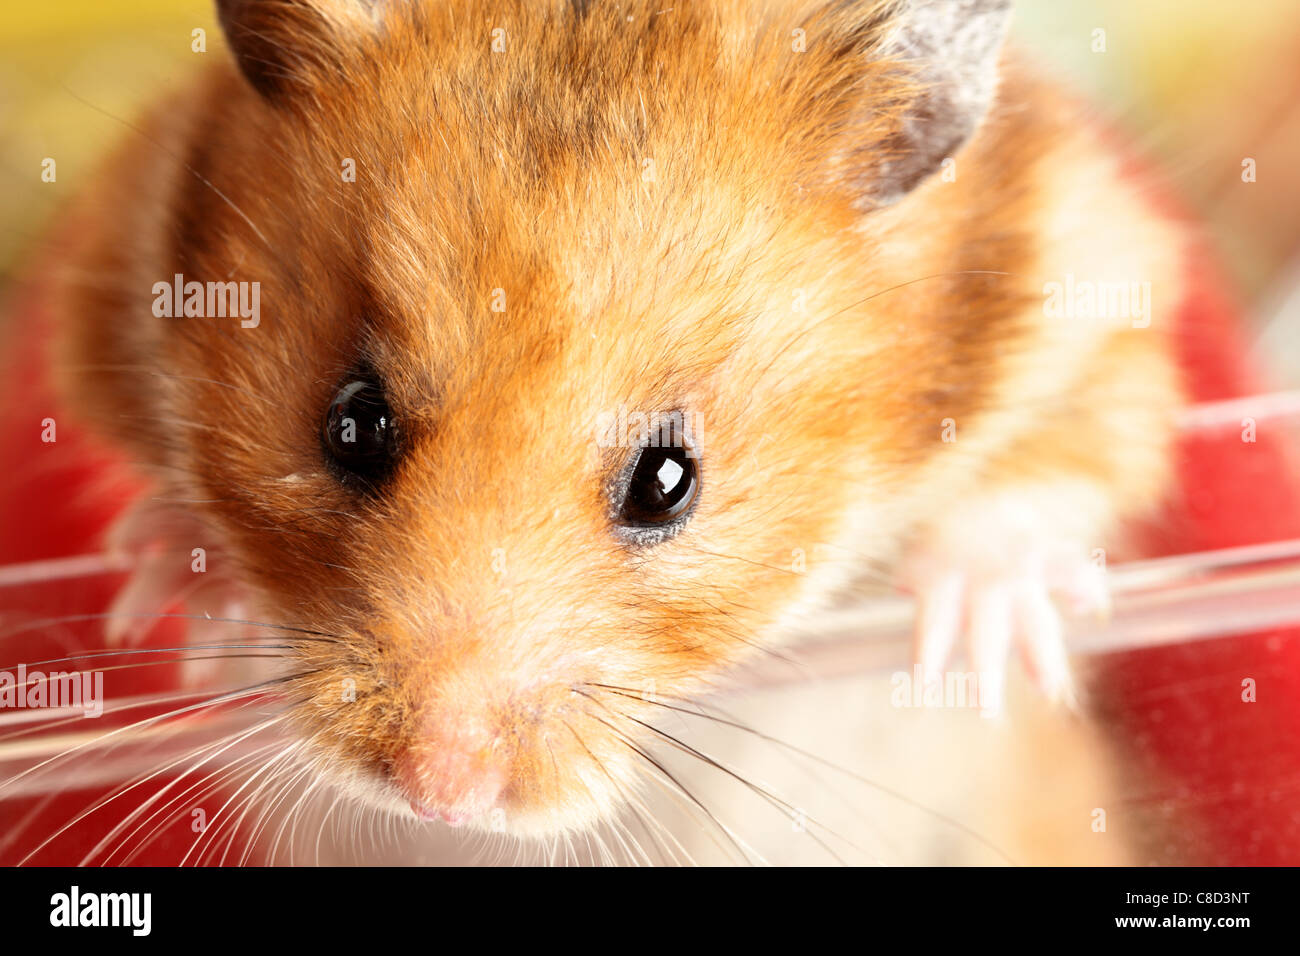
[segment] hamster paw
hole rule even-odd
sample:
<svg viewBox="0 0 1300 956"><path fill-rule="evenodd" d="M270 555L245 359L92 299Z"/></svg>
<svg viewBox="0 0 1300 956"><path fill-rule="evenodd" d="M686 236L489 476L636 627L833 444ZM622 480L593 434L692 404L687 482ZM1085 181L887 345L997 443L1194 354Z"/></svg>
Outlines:
<svg viewBox="0 0 1300 956"><path fill-rule="evenodd" d="M203 549L201 565L193 543L210 539L196 519L146 498L127 511L111 532L108 552L126 559L132 569L107 610L103 630L105 649L142 648L161 619L186 618L187 645L172 652L179 660L181 686L188 688L208 686L244 662L230 650L252 645L240 620L246 615L241 589L218 571L208 571L208 552Z"/></svg>
<svg viewBox="0 0 1300 956"><path fill-rule="evenodd" d="M1109 610L1109 596L1103 568L1091 561L1085 549L1065 543L1030 541L1018 535L995 548L971 547L968 540L959 549L923 547L906 561L898 583L917 597L918 607L914 644L915 664L926 683L938 680L942 686L944 670L962 637L969 666L975 672L981 710L990 717L1002 711L1009 654L1015 645L1032 679L1048 698L1072 708L1077 707L1064 638L1063 607L1075 616L1093 612L1104 616Z"/></svg>

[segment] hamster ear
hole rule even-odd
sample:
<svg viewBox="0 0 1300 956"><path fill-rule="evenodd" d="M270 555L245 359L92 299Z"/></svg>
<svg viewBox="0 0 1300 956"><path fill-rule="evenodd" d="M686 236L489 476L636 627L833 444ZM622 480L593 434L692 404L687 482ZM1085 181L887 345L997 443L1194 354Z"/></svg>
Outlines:
<svg viewBox="0 0 1300 956"><path fill-rule="evenodd" d="M216 0L219 22L241 71L253 87L269 101L277 103L292 95L295 90L307 90L341 73L349 41L359 34L372 31L378 4L373 0Z"/></svg>
<svg viewBox="0 0 1300 956"><path fill-rule="evenodd" d="M868 168L860 171L865 205L889 205L906 195L961 147L981 122L995 94L1000 51L1010 18L1012 0L897 0L884 4L863 0L846 13L850 20L857 12L857 37L865 42L871 59L888 64L897 64L906 90L892 108L896 110L895 127L869 150Z"/></svg>

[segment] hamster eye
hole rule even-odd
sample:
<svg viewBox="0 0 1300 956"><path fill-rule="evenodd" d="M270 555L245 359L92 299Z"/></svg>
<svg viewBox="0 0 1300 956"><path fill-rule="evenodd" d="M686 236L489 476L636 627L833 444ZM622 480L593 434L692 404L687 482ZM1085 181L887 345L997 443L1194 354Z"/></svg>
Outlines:
<svg viewBox="0 0 1300 956"><path fill-rule="evenodd" d="M338 391L329 405L323 425L322 441L327 457L341 471L344 478L353 477L372 485L382 482L391 472L396 460L396 428L383 387L373 375L347 382Z"/></svg>
<svg viewBox="0 0 1300 956"><path fill-rule="evenodd" d="M629 479L619 514L620 523L630 528L662 528L687 515L697 497L699 488L698 467L694 451L690 444L678 441L667 447L645 447L640 450Z"/></svg>

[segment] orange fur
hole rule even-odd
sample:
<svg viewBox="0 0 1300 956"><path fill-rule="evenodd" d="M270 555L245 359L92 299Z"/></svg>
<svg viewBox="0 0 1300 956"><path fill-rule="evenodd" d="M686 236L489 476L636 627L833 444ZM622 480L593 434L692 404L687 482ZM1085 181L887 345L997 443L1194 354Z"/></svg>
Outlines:
<svg viewBox="0 0 1300 956"><path fill-rule="evenodd" d="M635 695L693 696L778 633L783 616L829 597L944 515L949 503L1009 485L1061 486L1058 518L1099 539L1123 512L1153 502L1162 482L1168 413L1178 399L1159 325L1134 331L1045 320L1042 285L1065 271L1150 277L1168 304L1176 240L1130 201L1112 163L1065 104L1013 63L992 116L958 156L955 183L931 178L894 207L864 210L861 193L918 90L903 67L870 56L884 21L859 9L776 3L635 3L576 12L559 3L392 4L380 21L305 12L260 24L272 50L309 32L318 55L286 60L268 102L227 62L157 110L107 174L64 290L62 360L67 391L83 415L146 462L169 497L190 499L265 617L339 636L299 647L293 695L298 725L327 764L393 807L400 796L467 806L478 777L501 774L508 825L518 833L574 829L606 815L639 780L635 743L655 711ZM629 451L596 447L596 417L619 408L698 411L704 423L701 500L684 532L648 551L612 536L607 488ZM392 485L377 498L340 487L321 462L320 419L342 377L365 354L384 377L406 450ZM259 280L263 317L255 330L226 319L154 319L150 287L178 272L197 279ZM794 573L790 553L832 542L843 557ZM946 418L961 430L955 446L939 441ZM807 29L807 51L790 50L792 28ZM1093 201L1115 213L1106 223L1087 217ZM490 49L495 27L505 28L505 52ZM356 182L341 179L345 159L356 161Z"/></svg>

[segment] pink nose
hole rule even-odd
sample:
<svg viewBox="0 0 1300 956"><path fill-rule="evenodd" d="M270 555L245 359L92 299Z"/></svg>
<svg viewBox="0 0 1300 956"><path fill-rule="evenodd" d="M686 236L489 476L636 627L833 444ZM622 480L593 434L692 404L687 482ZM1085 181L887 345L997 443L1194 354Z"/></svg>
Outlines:
<svg viewBox="0 0 1300 956"><path fill-rule="evenodd" d="M495 808L506 782L505 767L489 730L466 721L453 722L438 719L426 721L423 734L396 759L394 769L395 782L407 798L416 816L426 820L439 819L456 827Z"/></svg>

